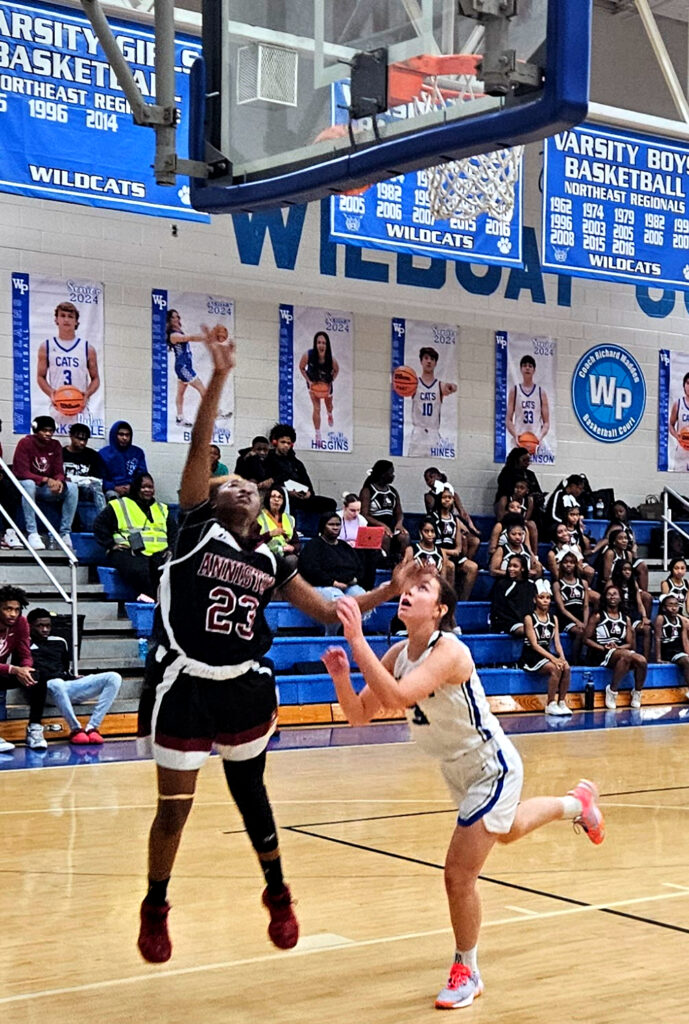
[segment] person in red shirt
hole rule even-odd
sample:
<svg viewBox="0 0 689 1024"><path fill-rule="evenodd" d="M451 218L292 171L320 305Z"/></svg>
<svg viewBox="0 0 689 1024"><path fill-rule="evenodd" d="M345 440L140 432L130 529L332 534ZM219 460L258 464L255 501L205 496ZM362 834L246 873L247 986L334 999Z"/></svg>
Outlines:
<svg viewBox="0 0 689 1024"><path fill-rule="evenodd" d="M70 532L77 506L79 494L77 485L66 480L63 467L62 446L53 437L56 427L54 419L50 416L37 416L32 423L32 434L20 440L15 451L13 468L25 491L34 501L59 502L62 506L59 532L63 541L68 547L72 547ZM45 545L37 530L35 511L26 499L22 499L22 503L29 545L36 550L44 549Z"/></svg>
<svg viewBox="0 0 689 1024"><path fill-rule="evenodd" d="M22 613L28 604L28 599L23 589L10 585L0 586L0 689L6 690L20 686L25 692L30 711L26 734L26 745L35 750L44 750L48 747L43 734L41 721L46 698L46 684L37 682L34 674L32 658L30 651L30 632L28 622ZM0 737L0 753L15 749L13 744Z"/></svg>

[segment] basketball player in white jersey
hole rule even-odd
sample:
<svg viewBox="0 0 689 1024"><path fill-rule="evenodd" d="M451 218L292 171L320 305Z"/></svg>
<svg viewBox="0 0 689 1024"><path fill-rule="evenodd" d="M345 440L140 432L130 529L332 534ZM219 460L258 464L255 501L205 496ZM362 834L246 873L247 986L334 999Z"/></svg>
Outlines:
<svg viewBox="0 0 689 1024"><path fill-rule="evenodd" d="M537 797L521 801L523 770L519 755L490 709L468 647L450 631L456 595L445 579L422 569L410 569L403 579L398 614L408 631L408 638L390 648L380 662L363 635L359 608L354 600L343 596L336 606L351 653L366 681L360 695L352 688L348 656L342 648L329 648L323 659L335 685L340 706L352 725L367 724L381 707L404 710L414 739L421 749L439 761L440 769L458 809L457 822L445 860L445 882L456 949L449 979L435 1001L438 1008L457 1008L471 1004L484 991L476 955L482 909L476 883L494 842L509 843L552 821L569 818L582 827L595 845L604 841L604 818L597 805L597 787L583 779L563 797Z"/></svg>
<svg viewBox="0 0 689 1024"><path fill-rule="evenodd" d="M669 444L669 470L674 471L689 471L689 450L683 449L680 435L682 431L689 430L689 372L683 376L683 394L672 405L668 425L670 434L676 441L675 445Z"/></svg>
<svg viewBox="0 0 689 1024"><path fill-rule="evenodd" d="M439 356L437 350L431 347L422 347L419 351L421 370L416 391L411 400L411 415L412 427L407 454L410 458L416 456L431 457L438 454L437 450L440 446L441 403L445 397L457 391L457 383L439 381L435 376L436 367Z"/></svg>
<svg viewBox="0 0 689 1024"><path fill-rule="evenodd" d="M521 383L515 385L510 389L506 421L506 429L512 438L514 448L519 446L518 438L525 433L530 433L536 436L540 447L550 428L550 417L548 396L544 388L534 382L536 363L533 356L525 354L520 361Z"/></svg>
<svg viewBox="0 0 689 1024"><path fill-rule="evenodd" d="M76 332L79 324L79 310L72 302L63 301L55 308L55 321L58 335L47 339L39 345L37 356L37 385L50 399L49 413L59 425L70 425L78 420L89 425L88 400L100 387L100 380L96 350L85 339L77 336ZM84 394L84 407L82 412L69 415L62 413L53 403L54 394L60 387L72 386Z"/></svg>

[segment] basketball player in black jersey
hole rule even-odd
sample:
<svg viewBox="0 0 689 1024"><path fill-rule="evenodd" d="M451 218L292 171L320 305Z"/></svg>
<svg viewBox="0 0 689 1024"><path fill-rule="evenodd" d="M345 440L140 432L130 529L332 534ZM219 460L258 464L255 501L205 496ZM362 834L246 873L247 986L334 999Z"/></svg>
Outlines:
<svg viewBox="0 0 689 1024"><path fill-rule="evenodd" d="M234 345L210 331L208 343L214 369L198 411L180 487L180 524L174 556L165 566L161 577L159 641L149 658L139 714L139 737L150 737L158 778L158 804L149 839L149 889L141 907L140 951L148 962L163 963L172 955L167 926L167 886L184 826L191 809L199 770L214 748L220 755L230 791L241 814L267 883L262 900L270 915L268 933L273 943L284 950L295 946L299 935L290 892L283 879L276 827L263 779L266 747L277 722L276 691L272 665L265 657L273 640L263 612L277 586L296 607L322 622L337 622L336 602L327 601L299 576L294 562L270 551L261 541L257 518L261 503L256 484L234 476L218 488L213 509L209 503L208 452L221 391L234 365ZM398 578L356 599L364 612L399 592Z"/></svg>

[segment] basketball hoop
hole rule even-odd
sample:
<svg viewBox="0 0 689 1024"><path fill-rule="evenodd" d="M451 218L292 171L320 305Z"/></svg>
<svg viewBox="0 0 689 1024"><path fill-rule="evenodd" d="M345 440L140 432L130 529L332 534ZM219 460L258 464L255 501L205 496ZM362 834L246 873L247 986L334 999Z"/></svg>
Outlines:
<svg viewBox="0 0 689 1024"><path fill-rule="evenodd" d="M455 216L465 219L473 219L484 213L506 224L512 219L515 201L515 187L518 180L524 146L518 146L483 154L477 154L460 160L434 166L426 169L426 174L430 211L436 220L444 220Z"/></svg>

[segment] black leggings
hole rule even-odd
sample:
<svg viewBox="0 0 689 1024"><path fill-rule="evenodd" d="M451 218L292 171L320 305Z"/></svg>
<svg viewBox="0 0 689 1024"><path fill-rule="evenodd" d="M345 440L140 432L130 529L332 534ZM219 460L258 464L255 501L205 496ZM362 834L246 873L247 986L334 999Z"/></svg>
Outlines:
<svg viewBox="0 0 689 1024"><path fill-rule="evenodd" d="M224 771L231 794L241 814L252 845L258 855L275 851L279 846L274 818L263 779L266 759L265 751L253 759L241 761L223 761Z"/></svg>

